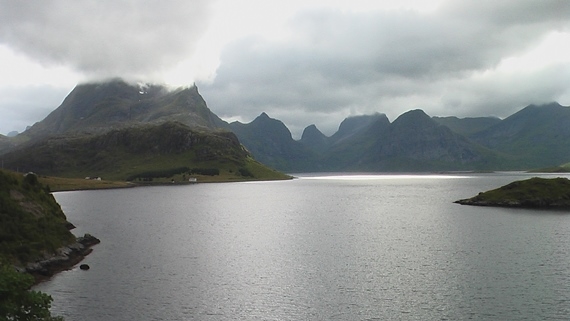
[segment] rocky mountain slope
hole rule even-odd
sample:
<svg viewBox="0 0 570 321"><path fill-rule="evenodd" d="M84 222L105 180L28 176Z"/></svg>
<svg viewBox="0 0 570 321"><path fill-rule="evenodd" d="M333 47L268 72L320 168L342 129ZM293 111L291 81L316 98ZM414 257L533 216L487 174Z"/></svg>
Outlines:
<svg viewBox="0 0 570 321"><path fill-rule="evenodd" d="M212 129L227 128L227 124L214 114L207 108L206 103L198 91L196 86L171 90L163 86L153 85L133 85L118 79L107 82L84 84L76 86L59 107L51 113L43 120L33 125L23 135L33 139L56 135L72 133L102 133L115 129L151 123L157 124L169 121L176 121L197 129Z"/></svg>

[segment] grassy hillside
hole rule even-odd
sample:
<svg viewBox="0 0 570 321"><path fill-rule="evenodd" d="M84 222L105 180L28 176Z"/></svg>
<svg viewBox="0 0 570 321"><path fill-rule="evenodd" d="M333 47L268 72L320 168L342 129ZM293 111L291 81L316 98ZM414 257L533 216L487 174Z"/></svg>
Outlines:
<svg viewBox="0 0 570 321"><path fill-rule="evenodd" d="M50 254L60 247L74 242L75 238L69 230L69 224L59 205L51 194L38 180L35 174L24 175L0 170L0 257L13 263L24 263L45 253Z"/></svg>
<svg viewBox="0 0 570 321"><path fill-rule="evenodd" d="M282 179L287 177L252 160L248 152L244 150L233 133L227 132L196 131L183 124L175 122L168 122L157 125L147 125L116 130L100 135L67 136L47 139L3 156L5 168L26 172L30 170L41 175L71 178L100 177L106 180L129 180L135 182L165 182L174 179L178 181L187 180L191 177L200 177L199 181L210 180L264 179Z"/></svg>

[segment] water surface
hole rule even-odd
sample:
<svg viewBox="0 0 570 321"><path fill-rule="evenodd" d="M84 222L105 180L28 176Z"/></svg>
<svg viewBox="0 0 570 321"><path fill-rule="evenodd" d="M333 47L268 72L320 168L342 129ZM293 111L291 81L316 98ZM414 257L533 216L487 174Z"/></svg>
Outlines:
<svg viewBox="0 0 570 321"><path fill-rule="evenodd" d="M53 312L70 320L447 320L522 320L569 319L570 312L570 214L558 212L460 206L451 202L530 176L519 173L493 174L407 175L306 175L291 181L207 184L55 193L69 220L77 226L76 234L91 233L103 240L84 261L92 267L88 272L73 268L36 287L54 296Z"/></svg>

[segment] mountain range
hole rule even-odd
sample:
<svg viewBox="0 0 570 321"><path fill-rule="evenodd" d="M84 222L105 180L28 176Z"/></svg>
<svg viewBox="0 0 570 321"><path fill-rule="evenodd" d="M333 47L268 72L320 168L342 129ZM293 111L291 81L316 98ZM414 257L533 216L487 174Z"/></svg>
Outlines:
<svg viewBox="0 0 570 321"><path fill-rule="evenodd" d="M169 173L184 168L216 168L237 178L254 172L272 176L276 173L262 165L286 172L333 171L407 171L522 170L559 165L570 161L570 108L554 103L539 106L531 105L504 119L492 117L459 118L455 117L430 117L420 109L407 111L392 122L382 113L349 117L342 121L336 133L327 137L314 125L307 126L299 140L294 139L284 123L263 113L250 123L233 122L229 124L222 120L211 111L195 86L170 90L160 85L132 84L117 79L107 82L78 85L65 99L62 104L45 118L15 137L0 136L0 154L5 168L21 169L62 176L91 176L100 173L116 179L138 177L149 172Z"/></svg>
<svg viewBox="0 0 570 321"><path fill-rule="evenodd" d="M401 115L391 123L384 114L363 115L346 118L335 133L329 137L320 132L315 125L306 126L300 140L294 140L284 124L264 113L248 124L234 122L229 125L245 147L266 164L280 170L292 172L321 171L466 171L519 170L558 166L570 161L570 129L567 125L570 120L570 109L554 102L543 105L530 105L504 119L493 117L458 118L454 117L431 117L421 110L411 110Z"/></svg>

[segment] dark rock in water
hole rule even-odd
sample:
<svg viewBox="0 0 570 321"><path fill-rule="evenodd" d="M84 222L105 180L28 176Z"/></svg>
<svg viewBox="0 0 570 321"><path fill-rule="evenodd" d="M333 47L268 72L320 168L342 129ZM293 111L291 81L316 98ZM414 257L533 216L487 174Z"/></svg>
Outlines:
<svg viewBox="0 0 570 321"><path fill-rule="evenodd" d="M548 179L535 177L530 179L521 181L517 181L496 189L481 193L471 198L455 201L455 203L466 205L486 206L507 207L534 208L570 209L570 180L563 178Z"/></svg>
<svg viewBox="0 0 570 321"><path fill-rule="evenodd" d="M90 268L91 267L87 264L81 264L80 267L81 270L89 270Z"/></svg>
<svg viewBox="0 0 570 321"><path fill-rule="evenodd" d="M92 246L100 243L100 240L92 235L87 233L82 237L78 237L77 240L77 242L85 246L86 247L90 247Z"/></svg>

